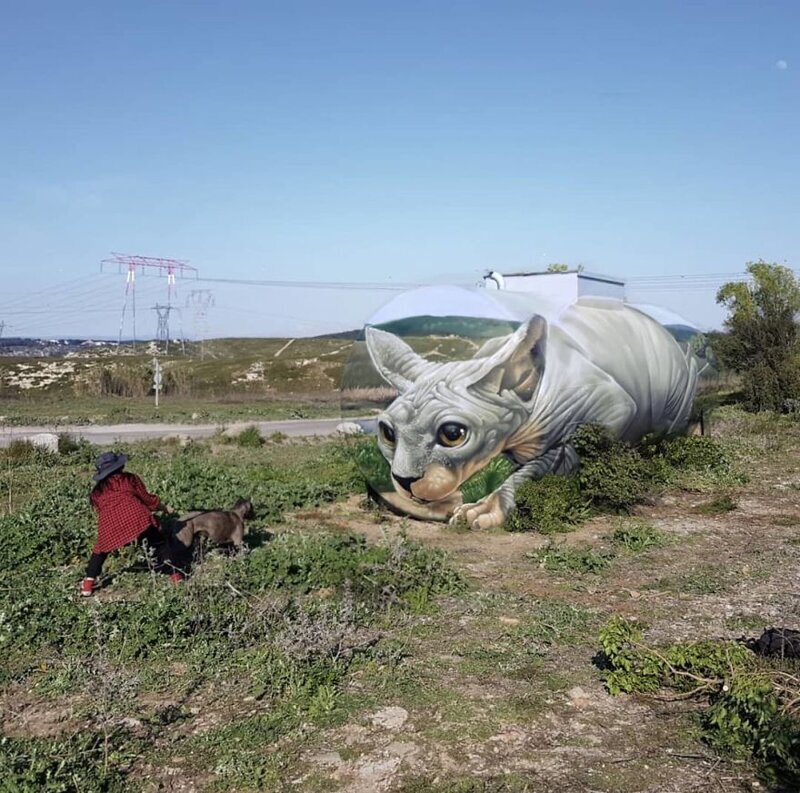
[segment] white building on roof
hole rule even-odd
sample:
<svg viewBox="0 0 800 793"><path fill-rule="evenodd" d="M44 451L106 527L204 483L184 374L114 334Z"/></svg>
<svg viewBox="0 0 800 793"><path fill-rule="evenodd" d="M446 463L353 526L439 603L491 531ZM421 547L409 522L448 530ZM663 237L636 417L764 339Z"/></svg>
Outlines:
<svg viewBox="0 0 800 793"><path fill-rule="evenodd" d="M558 304L567 304L585 296L625 299L625 282L619 279L575 270L561 272L523 272L503 274L496 272L489 272L484 278L484 286L489 289L499 289L517 292L533 293L542 298Z"/></svg>

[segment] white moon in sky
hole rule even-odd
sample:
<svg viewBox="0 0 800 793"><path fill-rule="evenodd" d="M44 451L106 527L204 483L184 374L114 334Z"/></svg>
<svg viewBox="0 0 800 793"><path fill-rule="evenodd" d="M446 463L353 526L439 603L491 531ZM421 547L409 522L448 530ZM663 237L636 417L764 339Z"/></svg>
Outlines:
<svg viewBox="0 0 800 793"><path fill-rule="evenodd" d="M788 67L788 62L782 59L777 61L775 65L778 70L786 70Z"/></svg>

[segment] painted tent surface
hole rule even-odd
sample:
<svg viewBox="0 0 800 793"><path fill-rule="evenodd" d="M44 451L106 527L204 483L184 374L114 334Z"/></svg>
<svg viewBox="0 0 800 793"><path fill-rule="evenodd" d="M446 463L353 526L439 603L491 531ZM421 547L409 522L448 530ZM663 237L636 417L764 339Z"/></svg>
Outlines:
<svg viewBox="0 0 800 793"><path fill-rule="evenodd" d="M515 491L522 482L551 473L570 473L580 464L570 439L579 425L600 423L621 439L632 443L652 432L683 432L688 426L698 379L698 362L691 350L651 316L617 299L586 298L560 305L542 300L534 294L464 287L429 287L402 294L371 318L344 372L341 407L345 416L377 411L376 445L364 449L361 466L373 490L391 508L414 517L442 520L464 520L475 529L501 526L514 508ZM470 502L468 481L501 455L509 461L500 482L488 496Z"/></svg>

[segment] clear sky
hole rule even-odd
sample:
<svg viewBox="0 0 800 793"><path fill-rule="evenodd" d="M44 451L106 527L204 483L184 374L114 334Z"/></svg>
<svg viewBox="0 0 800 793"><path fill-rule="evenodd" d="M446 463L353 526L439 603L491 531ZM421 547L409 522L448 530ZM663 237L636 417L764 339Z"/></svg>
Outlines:
<svg viewBox="0 0 800 793"><path fill-rule="evenodd" d="M98 276L99 261L113 251L188 259L207 277L332 281L407 282L474 278L487 268L508 271L538 269L555 260L618 276L735 272L757 257L800 266L800 2L487 2L451 1L291 2L0 1L0 261L3 273L0 318L21 333L116 334L123 286L118 276ZM217 305L210 316L213 333L258 335L305 333L361 324L387 294L202 284L215 290ZM56 300L50 314L13 314L18 295L85 277L72 305L85 304L87 314L67 313ZM714 289L650 290L634 297L678 308L700 323L715 324ZM36 305L44 313L49 292Z"/></svg>

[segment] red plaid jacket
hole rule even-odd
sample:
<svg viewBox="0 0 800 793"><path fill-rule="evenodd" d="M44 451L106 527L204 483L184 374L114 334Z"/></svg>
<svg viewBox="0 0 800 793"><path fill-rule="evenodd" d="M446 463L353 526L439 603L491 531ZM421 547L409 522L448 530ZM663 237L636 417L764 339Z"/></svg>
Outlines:
<svg viewBox="0 0 800 793"><path fill-rule="evenodd" d="M158 509L161 503L159 497L148 492L142 480L136 475L124 471L108 475L101 488L93 490L90 497L92 505L98 514L98 537L92 553L106 553L117 549L133 541L149 527L160 525L151 512Z"/></svg>

